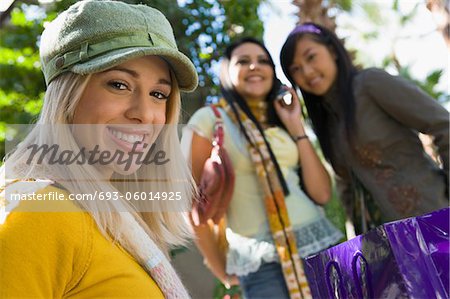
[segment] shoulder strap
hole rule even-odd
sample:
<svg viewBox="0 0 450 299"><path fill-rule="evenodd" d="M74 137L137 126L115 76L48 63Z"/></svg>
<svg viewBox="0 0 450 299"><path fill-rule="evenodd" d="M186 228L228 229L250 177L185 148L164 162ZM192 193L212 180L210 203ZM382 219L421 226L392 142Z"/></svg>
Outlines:
<svg viewBox="0 0 450 299"><path fill-rule="evenodd" d="M213 132L213 146L217 145L222 148L224 140L224 136L223 121L221 115L218 109L215 105L211 104L210 106L212 109L216 118L216 119Z"/></svg>

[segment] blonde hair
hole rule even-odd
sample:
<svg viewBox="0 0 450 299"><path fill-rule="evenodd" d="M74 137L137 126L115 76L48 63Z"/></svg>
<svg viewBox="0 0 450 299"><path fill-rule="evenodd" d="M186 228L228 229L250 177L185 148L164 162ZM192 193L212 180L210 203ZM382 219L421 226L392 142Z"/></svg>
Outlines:
<svg viewBox="0 0 450 299"><path fill-rule="evenodd" d="M177 129L181 100L177 82L172 72L172 90L166 108L166 123L175 127L160 134L158 143L168 154L172 162L164 165L156 171L154 165L142 165L136 174L128 176L114 174L112 182L99 181L100 173L93 165L72 165L68 167L64 165L52 165L50 169L45 169L25 164L24 157L29 144L58 144L63 149L73 149L79 147L76 142L67 126L57 129L55 134L50 134L42 130L34 129L18 147L8 157L2 170L3 176L5 167L8 162L16 177L27 178L52 178L65 177L63 181L54 180L70 192L74 193L117 192L137 192L141 188L155 188L159 191L179 190L182 200L178 203L178 212L170 211L172 203L167 201L160 203L158 211L147 212L139 211L126 200L108 201L82 201L76 202L93 217L99 229L106 237L118 242L134 256L139 255L141 245L138 240L128 238L127 234L129 222L125 221L122 212L126 212L132 215L138 224L158 246L165 254L171 246L185 244L192 234L187 213L182 212L190 209L192 195L195 191L195 184L187 164L184 159L180 147ZM59 76L50 83L46 92L43 107L37 124L56 127L60 124L71 124L76 107L92 75L83 76L68 72ZM144 184L137 181L140 174L147 177L164 179ZM172 180L175 176L179 180ZM65 133L60 130L69 130Z"/></svg>

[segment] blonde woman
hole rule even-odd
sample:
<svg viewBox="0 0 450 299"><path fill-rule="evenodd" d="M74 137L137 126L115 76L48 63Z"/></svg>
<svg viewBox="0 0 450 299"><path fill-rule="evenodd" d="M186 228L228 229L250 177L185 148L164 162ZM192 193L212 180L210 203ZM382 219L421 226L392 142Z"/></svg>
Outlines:
<svg viewBox="0 0 450 299"><path fill-rule="evenodd" d="M194 186L192 178L181 154L176 128L180 107L180 90L191 91L197 86L197 76L192 62L177 49L171 26L165 17L157 10L143 5L132 5L114 1L80 1L66 10L47 26L41 38L40 51L42 65L47 87L43 108L36 126L25 139L9 154L1 171L2 182L0 226L0 294L1 298L29 296L33 297L58 298L75 296L88 298L99 297L188 298L188 294L167 259L167 251L172 245L182 244L190 235L189 223L183 212L189 209Z"/></svg>

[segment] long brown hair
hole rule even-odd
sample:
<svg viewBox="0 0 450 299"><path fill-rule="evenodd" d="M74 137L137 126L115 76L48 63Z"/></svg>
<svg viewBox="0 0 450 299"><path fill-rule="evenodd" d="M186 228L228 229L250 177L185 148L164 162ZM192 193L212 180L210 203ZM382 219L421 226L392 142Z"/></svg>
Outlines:
<svg viewBox="0 0 450 299"><path fill-rule="evenodd" d="M250 139L246 132L239 115L233 104L237 104L244 112L247 116L256 126L260 132L268 149L271 159L275 166L278 177L283 188L284 193L287 197L289 191L276 158L265 136L263 129L251 111L243 97L237 92L231 81L228 69L231 58L234 50L245 43L252 43L257 45L262 48L267 55L271 66L273 70L273 84L265 100L269 103L267 111L267 115L268 123L282 128L287 130L279 118L273 106L273 103L281 86L280 80L276 77L275 66L272 58L269 52L262 42L256 39L249 37L244 37L230 44L225 50L224 57L222 61L220 77L220 86L222 94L225 99L230 105L239 123L239 126L246 139L250 142Z"/></svg>
<svg viewBox="0 0 450 299"><path fill-rule="evenodd" d="M289 71L289 69L293 62L298 41L306 36L314 41L327 47L333 51L337 58L336 62L338 71L335 85L337 88L337 97L344 112L344 120L346 131L348 141L351 143L355 128L354 124L355 120L355 102L352 84L356 69L352 62L351 57L337 36L332 32L322 26L312 23L305 23L296 27L287 38L282 48L280 55L281 66L285 75L294 87L299 87L302 93L308 113L308 116L312 123L313 128L319 140L324 156L329 160L332 147L328 130L328 114L323 105L323 96L318 96L304 90L296 84Z"/></svg>

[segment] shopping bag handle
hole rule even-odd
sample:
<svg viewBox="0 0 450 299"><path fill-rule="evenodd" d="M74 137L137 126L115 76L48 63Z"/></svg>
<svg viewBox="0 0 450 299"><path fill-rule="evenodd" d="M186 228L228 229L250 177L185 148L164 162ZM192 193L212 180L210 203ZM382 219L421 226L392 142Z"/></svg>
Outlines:
<svg viewBox="0 0 450 299"><path fill-rule="evenodd" d="M369 267L369 265L366 259L360 251L357 251L354 255L352 261L352 272L353 276L354 284L356 287L357 294L359 299L360 298L362 299L366 297L364 297L363 288L361 284L360 276L358 274L358 261L360 261L360 265L365 264L365 270L366 268L365 275L361 272L361 278L366 281L365 282L367 287L367 297L365 298L374 298L372 284L371 273ZM361 270L361 265L360 268Z"/></svg>
<svg viewBox="0 0 450 299"><path fill-rule="evenodd" d="M330 298L336 298L335 294L333 285L331 281L331 274L332 268L334 268L338 276L338 296L337 298L347 298L345 297L344 297L345 291L345 289L343 285L343 280L339 265L336 261L332 260L327 263L326 270L326 282L328 291Z"/></svg>

